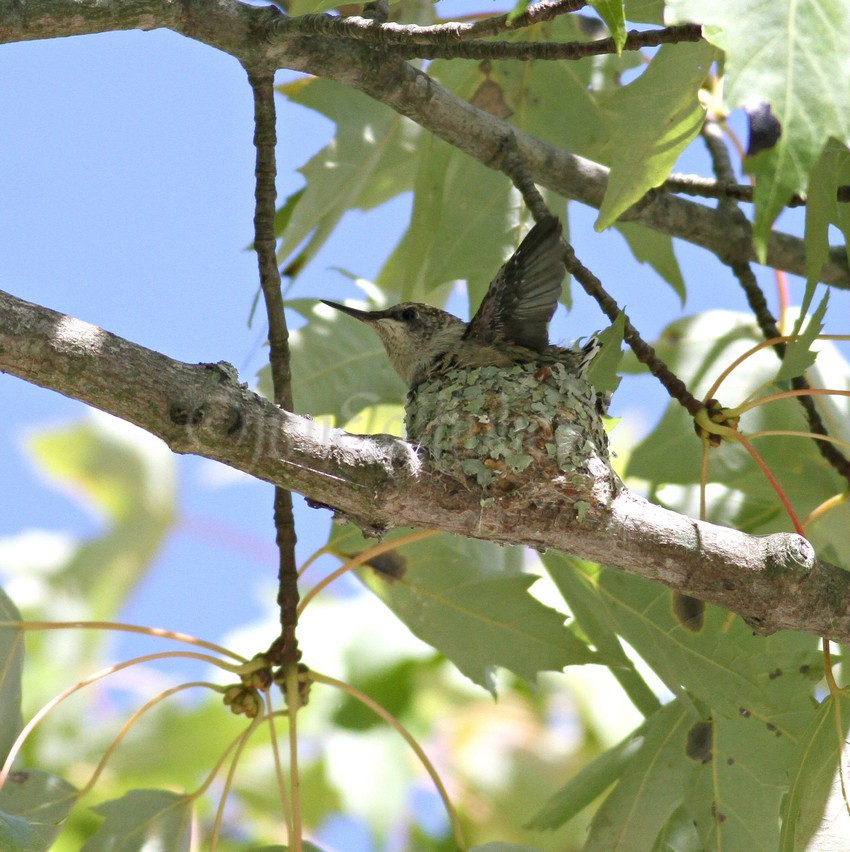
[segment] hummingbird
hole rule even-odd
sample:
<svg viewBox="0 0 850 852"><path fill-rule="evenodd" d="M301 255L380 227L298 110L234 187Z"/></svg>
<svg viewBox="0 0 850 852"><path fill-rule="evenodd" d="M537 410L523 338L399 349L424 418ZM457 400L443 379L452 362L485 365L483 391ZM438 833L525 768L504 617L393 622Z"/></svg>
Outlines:
<svg viewBox="0 0 850 852"><path fill-rule="evenodd" d="M594 338L579 351L549 345L548 324L555 311L565 273L562 227L558 217L548 216L536 223L493 279L476 313L468 323L445 311L423 303L404 302L383 310L364 311L326 300L320 300L325 304L365 323L379 335L394 369L413 393L422 381L458 368L489 366L504 367L541 360L570 363L582 376L599 347Z"/></svg>

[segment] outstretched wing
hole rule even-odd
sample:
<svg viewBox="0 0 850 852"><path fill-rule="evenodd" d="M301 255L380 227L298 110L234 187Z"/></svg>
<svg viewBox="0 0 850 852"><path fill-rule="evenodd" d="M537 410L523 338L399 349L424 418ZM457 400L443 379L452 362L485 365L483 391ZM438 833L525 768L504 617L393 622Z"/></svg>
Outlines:
<svg viewBox="0 0 850 852"><path fill-rule="evenodd" d="M477 340L482 343L503 343L516 344L540 351L548 345L548 324L555 310L565 272L561 222L555 217L547 217L537 223L526 236L514 254L501 268L492 282L478 310L467 327L464 338Z"/></svg>

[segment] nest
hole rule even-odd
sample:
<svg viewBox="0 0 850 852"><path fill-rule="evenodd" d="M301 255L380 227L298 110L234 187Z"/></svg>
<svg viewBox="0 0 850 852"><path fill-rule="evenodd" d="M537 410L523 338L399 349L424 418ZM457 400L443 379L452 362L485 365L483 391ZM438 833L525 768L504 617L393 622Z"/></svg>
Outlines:
<svg viewBox="0 0 850 852"><path fill-rule="evenodd" d="M511 491L528 481L529 477L571 482L579 492L603 471L609 474L607 437L602 420L606 404L589 383L566 364L556 361L540 361L504 367L488 366L455 369L422 382L410 393L406 407L407 438L428 451L436 468L460 481L496 491Z"/></svg>

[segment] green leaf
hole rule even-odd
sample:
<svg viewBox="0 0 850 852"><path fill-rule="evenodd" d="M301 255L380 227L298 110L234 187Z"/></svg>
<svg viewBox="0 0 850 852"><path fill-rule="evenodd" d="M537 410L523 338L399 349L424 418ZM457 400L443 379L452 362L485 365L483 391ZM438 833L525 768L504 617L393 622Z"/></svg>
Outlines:
<svg viewBox="0 0 850 852"><path fill-rule="evenodd" d="M45 843L37 830L22 818L0 812L0 852L40 852L49 848L50 843Z"/></svg>
<svg viewBox="0 0 850 852"><path fill-rule="evenodd" d="M627 34L624 5L623 0L591 0L591 5L605 22L609 29L617 47L618 52L620 52L626 40Z"/></svg>
<svg viewBox="0 0 850 852"><path fill-rule="evenodd" d="M713 48L704 43L667 45L661 48L642 75L635 81L604 99L605 113L608 121L610 138L604 152L604 159L610 166L608 186L595 227L601 231L609 226L650 189L659 186L668 176L680 153L700 131L704 118L704 109L700 103L698 95L714 56Z"/></svg>
<svg viewBox="0 0 850 852"><path fill-rule="evenodd" d="M413 122L375 100L354 90L320 78L308 78L286 84L276 89L292 101L322 114L337 124L334 139L299 169L306 181L306 189L294 209L283 236L280 256L285 259L313 232L297 266L300 270L316 254L345 212L351 209L370 209L411 188L413 174L413 165L417 157L416 147L421 131Z"/></svg>
<svg viewBox="0 0 850 852"><path fill-rule="evenodd" d="M699 834L703 849L746 849L755 852L772 852L777 848L779 840L778 814L782 797L787 787L787 768L793 749L793 741L756 717L738 713L730 719L716 713L713 719L710 749L701 760L693 785L686 795L686 805Z"/></svg>
<svg viewBox="0 0 850 852"><path fill-rule="evenodd" d="M22 674L24 658L24 632L20 627L12 626L0 627L0 764L5 760L22 727L21 703L22 695ZM0 621L9 622L21 621L21 616L14 604L0 588ZM2 803L2 793L0 793L0 803Z"/></svg>
<svg viewBox="0 0 850 852"><path fill-rule="evenodd" d="M850 697L843 691L836 695L830 695L822 702L797 746L790 775L790 787L782 809L782 828L779 849L783 852L794 852L798 850L841 849L846 843L848 828L848 817L842 791L841 773L847 772L846 738L850 720Z"/></svg>
<svg viewBox="0 0 850 852"><path fill-rule="evenodd" d="M845 248L850 242L850 204L837 202L837 187L850 184L850 151L844 146L830 139L812 171L807 196L804 242L806 250L807 298L818 282L821 268L827 262L829 254L829 243L828 236L830 223L837 225L845 237ZM808 302L804 302L804 312Z"/></svg>
<svg viewBox="0 0 850 852"><path fill-rule="evenodd" d="M629 21L654 24L659 26L664 24L664 0L625 0L625 17Z"/></svg>
<svg viewBox="0 0 850 852"><path fill-rule="evenodd" d="M598 393L602 394L614 392L620 384L620 377L616 374L623 357L622 345L625 321L625 315L621 312L616 320L607 328L597 335L602 348L592 361L588 373L588 379Z"/></svg>
<svg viewBox="0 0 850 852"><path fill-rule="evenodd" d="M640 730L640 745L625 766L616 786L594 816L584 852L608 852L615 849L627 849L631 852L652 849L656 838L682 799L683 793L696 771L695 763L682 759L686 751L688 731L696 720L681 703L673 701L647 720Z"/></svg>
<svg viewBox="0 0 850 852"><path fill-rule="evenodd" d="M676 809L665 824L658 836L652 852L704 852L705 848L700 839L694 825L693 818L685 805Z"/></svg>
<svg viewBox="0 0 850 852"><path fill-rule="evenodd" d="M402 299L441 303L433 296L434 289L459 279L469 282L470 305L477 306L499 267L510 255L532 223L523 202L504 174L486 167L436 137L426 136L419 144L411 225L378 278L377 285L401 292ZM608 135L593 91L614 86L620 72L639 63L639 57L633 56L594 58L579 61L520 63L509 61L480 62L435 60L429 65L428 74L458 96L500 117L531 134L585 156L595 157ZM553 21L507 34L507 41L565 41L585 38L574 16L565 15ZM550 203L557 215L563 215L565 200L553 198Z"/></svg>
<svg viewBox="0 0 850 852"><path fill-rule="evenodd" d="M504 175L486 167L436 137L431 137L421 146L419 168L416 179L413 211L409 228L383 268L376 283L383 288L401 289L401 300L435 301L431 293L438 287L457 280L468 281L471 304L478 304L501 265L515 250L523 234L533 222Z"/></svg>
<svg viewBox="0 0 850 852"><path fill-rule="evenodd" d="M597 798L607 789L621 778L630 762L643 745L646 725L640 727L622 741L602 754L589 764L583 767L581 771L555 793L550 798L528 823L525 827L529 829L544 830L555 830L564 824Z"/></svg>
<svg viewBox="0 0 850 852"><path fill-rule="evenodd" d="M704 628L697 633L684 628L673 612L671 592L645 579L606 569L601 572L598 588L620 635L651 667L672 692L679 694L686 690L706 707L714 708L732 719L743 713L760 720L785 736L793 738L805 723L809 714L810 672L818 672L821 666L816 637L798 634L757 637L740 618L731 619L725 611L713 606L706 607Z"/></svg>
<svg viewBox="0 0 850 852"><path fill-rule="evenodd" d="M556 551L548 551L541 559L579 625L591 644L606 656L611 671L633 703L646 718L660 708L659 700L640 675L631 659L627 656L615 631L615 623L610 619L604 603L599 595L595 584L579 560Z"/></svg>
<svg viewBox="0 0 850 852"><path fill-rule="evenodd" d="M28 769L12 772L0 792L0 850L39 849L49 849L60 832L63 822L77 801L77 791L72 785L53 775L37 770ZM19 834L20 842L32 845L4 845L4 841L8 841L10 830Z"/></svg>
<svg viewBox="0 0 850 852"><path fill-rule="evenodd" d="M635 259L642 264L649 264L661 278L671 286L684 305L686 297L686 288L684 278L673 250L673 242L671 237L654 230L635 223L619 222L614 226L626 240Z"/></svg>
<svg viewBox="0 0 850 852"><path fill-rule="evenodd" d="M704 37L725 52L725 93L731 108L762 102L769 104L782 129L777 145L747 160L748 171L756 176L754 242L760 257L764 257L768 233L778 213L794 193L805 193L809 176L830 136L846 144L850 141L850 63L847 48L850 38L850 6L843 0L779 0L769 3L758 0L744 0L734 3L719 3L712 0L671 0L667 4L669 22L696 21L702 24Z"/></svg>
<svg viewBox="0 0 850 852"><path fill-rule="evenodd" d="M39 431L30 436L27 443L40 468L62 488L82 497L106 516L109 526L106 533L83 543L65 568L53 578L54 595L59 600L64 595L84 600L93 619L113 617L157 553L176 516L175 458L161 441L135 427L115 419L96 416L69 427Z"/></svg>
<svg viewBox="0 0 850 852"><path fill-rule="evenodd" d="M495 694L493 671L496 666L507 668L532 683L538 671L559 670L569 665L604 661L564 625L565 616L541 604L527 592L537 578L524 573L507 573L504 551L495 545L446 535L438 535L374 557L360 573L361 578L416 636L450 659L468 678ZM346 559L369 546L358 533L334 528L330 545L334 553ZM388 541L410 532L402 530L387 536Z"/></svg>
<svg viewBox="0 0 850 852"><path fill-rule="evenodd" d="M83 852L134 852L148 848L167 849L171 852L179 852L190 849L192 814L191 799L184 795L162 790L132 790L120 798L97 805L91 809L105 818L98 830L82 847Z"/></svg>
<svg viewBox="0 0 850 852"><path fill-rule="evenodd" d="M823 322L828 302L829 293L827 292L815 312L806 323L805 330L801 333L795 328L798 337L787 344L784 358L775 380L777 382L788 380L800 375L811 367L815 362L818 353L812 351L812 347L823 330ZM804 316L800 316L797 326L803 321Z"/></svg>
<svg viewBox="0 0 850 852"><path fill-rule="evenodd" d="M396 718L402 716L405 711L414 704L417 692L416 688L423 670L423 662L407 659L375 672L371 672L360 678L350 677L348 683L368 695ZM384 725L383 720L375 714L373 710L346 693L334 715L334 723L340 727L352 730L363 731Z"/></svg>
<svg viewBox="0 0 850 852"><path fill-rule="evenodd" d="M364 323L320 303L305 299L288 301L287 306L307 317L308 323L290 334L294 402L297 410L312 416L331 415L338 426L344 424L365 408L382 403L403 403L406 391L403 383L392 368L378 336ZM270 389L268 368L262 368L260 390L267 394Z"/></svg>

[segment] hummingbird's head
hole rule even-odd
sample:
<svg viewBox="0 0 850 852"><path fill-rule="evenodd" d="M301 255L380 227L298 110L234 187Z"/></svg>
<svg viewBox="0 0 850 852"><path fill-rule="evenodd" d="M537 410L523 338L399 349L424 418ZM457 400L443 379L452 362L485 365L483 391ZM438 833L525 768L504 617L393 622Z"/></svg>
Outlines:
<svg viewBox="0 0 850 852"><path fill-rule="evenodd" d="M330 301L322 300L324 304L349 315L369 325L380 337L393 367L409 387L413 387L421 380L438 357L448 351L462 339L466 324L450 313L426 304L406 302L378 311L363 311Z"/></svg>

